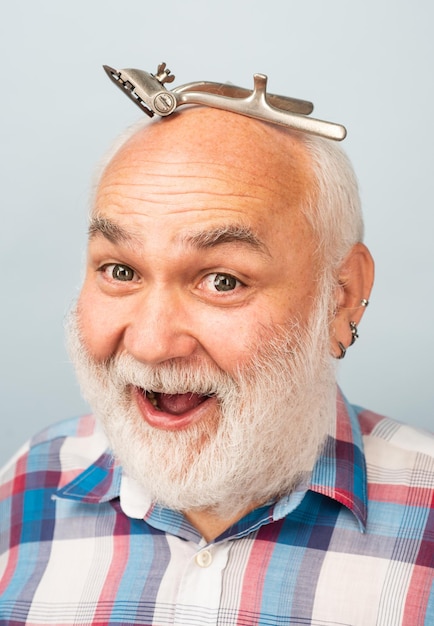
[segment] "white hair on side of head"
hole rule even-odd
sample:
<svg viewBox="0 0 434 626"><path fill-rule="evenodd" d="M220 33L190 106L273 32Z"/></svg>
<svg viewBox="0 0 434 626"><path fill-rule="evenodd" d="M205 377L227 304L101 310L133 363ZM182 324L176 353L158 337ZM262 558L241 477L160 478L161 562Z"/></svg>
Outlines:
<svg viewBox="0 0 434 626"><path fill-rule="evenodd" d="M304 213L313 229L318 241L318 253L332 271L338 267L353 245L363 240L364 232L363 219L357 179L351 163L344 151L337 145L329 140L314 136L302 135L302 142L306 147L311 160L315 180L309 205L304 209Z"/></svg>

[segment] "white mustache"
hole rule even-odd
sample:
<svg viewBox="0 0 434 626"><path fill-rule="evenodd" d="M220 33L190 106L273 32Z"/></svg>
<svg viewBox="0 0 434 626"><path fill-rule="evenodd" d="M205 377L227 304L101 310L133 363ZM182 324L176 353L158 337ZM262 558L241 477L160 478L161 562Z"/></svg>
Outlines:
<svg viewBox="0 0 434 626"><path fill-rule="evenodd" d="M101 379L107 380L107 374L109 379L109 384L121 389L130 386L138 387L146 391L152 391L157 393L176 394L192 393L201 395L214 396L221 398L234 393L239 389L239 384L235 378L215 367L211 367L207 364L200 363L170 362L155 366L151 366L138 362L128 354L123 354L112 360L107 369L107 365L101 366Z"/></svg>

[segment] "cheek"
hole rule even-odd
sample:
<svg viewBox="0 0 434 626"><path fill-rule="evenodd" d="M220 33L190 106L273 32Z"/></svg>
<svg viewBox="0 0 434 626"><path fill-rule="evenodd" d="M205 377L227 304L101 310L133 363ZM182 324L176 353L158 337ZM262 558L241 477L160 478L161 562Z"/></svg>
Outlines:
<svg viewBox="0 0 434 626"><path fill-rule="evenodd" d="M219 368L232 375L236 370L238 366L248 361L251 354L249 347L252 343L252 338L251 333L244 328L242 323L235 325L228 323L222 322L202 327L200 334L197 339L205 352Z"/></svg>
<svg viewBox="0 0 434 626"><path fill-rule="evenodd" d="M213 320L205 319L200 328L201 343L210 357L215 361L220 368L231 374L235 373L238 367L250 363L253 355L257 350L264 348L279 328L290 328L293 323L298 327L307 321L311 313L314 300L314 290L304 294L299 298L295 297L293 291L289 295L270 297L262 305L257 302L255 306L248 310L241 311L236 314L230 312L227 316L223 315L215 316Z"/></svg>
<svg viewBox="0 0 434 626"><path fill-rule="evenodd" d="M84 286L78 301L77 311L79 326L82 338L85 345L92 357L99 361L109 358L116 350L123 332L120 324L115 321L117 317L113 309L108 304L101 301L101 297L96 297L91 290Z"/></svg>
<svg viewBox="0 0 434 626"><path fill-rule="evenodd" d="M221 369L230 374L236 373L238 367L247 364L251 361L256 346L260 345L269 332L269 328L274 324L268 308L257 305L249 309L207 312L196 319L196 338L202 349L213 362Z"/></svg>

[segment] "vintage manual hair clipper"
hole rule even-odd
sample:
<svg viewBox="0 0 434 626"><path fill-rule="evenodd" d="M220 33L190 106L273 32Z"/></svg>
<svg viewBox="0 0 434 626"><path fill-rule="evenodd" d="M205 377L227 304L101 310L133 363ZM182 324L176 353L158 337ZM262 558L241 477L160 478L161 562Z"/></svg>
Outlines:
<svg viewBox="0 0 434 626"><path fill-rule="evenodd" d="M341 125L308 117L313 110L312 102L266 93L267 75L255 74L253 91L229 84L203 81L193 82L168 90L164 84L172 82L175 78L165 64L161 62L155 75L138 69L129 69L117 70L105 65L103 66L110 79L144 112L151 117L155 115L168 116L181 106L194 104L212 107L229 111L293 129L340 141L346 137L346 128Z"/></svg>

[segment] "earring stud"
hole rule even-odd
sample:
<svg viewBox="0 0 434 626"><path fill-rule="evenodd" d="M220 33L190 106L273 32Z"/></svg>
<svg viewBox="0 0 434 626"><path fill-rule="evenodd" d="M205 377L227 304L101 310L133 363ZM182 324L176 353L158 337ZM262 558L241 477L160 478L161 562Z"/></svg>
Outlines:
<svg viewBox="0 0 434 626"><path fill-rule="evenodd" d="M354 321L350 321L349 324L352 336L350 345L352 346L358 337L359 337L358 332L357 324Z"/></svg>

